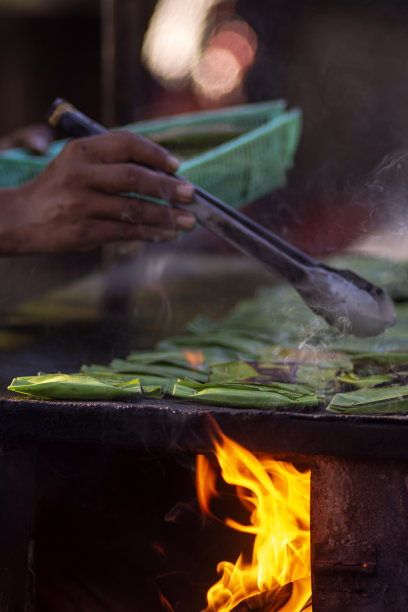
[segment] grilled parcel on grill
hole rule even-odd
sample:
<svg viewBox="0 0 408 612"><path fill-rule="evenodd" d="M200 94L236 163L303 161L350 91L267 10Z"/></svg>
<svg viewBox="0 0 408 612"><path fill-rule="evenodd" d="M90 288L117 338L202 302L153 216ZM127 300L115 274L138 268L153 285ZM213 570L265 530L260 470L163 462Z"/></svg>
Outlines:
<svg viewBox="0 0 408 612"><path fill-rule="evenodd" d="M292 284L309 308L328 322L342 331L361 337L378 335L395 323L395 313L392 300L383 290L348 270L340 270L323 265L304 254L261 226L196 186L194 199L188 206L176 205L193 213L202 225L231 244L244 253L258 259L271 268ZM51 125L60 127L75 137L107 133L107 129L88 118L66 101L58 99L53 103L49 115Z"/></svg>

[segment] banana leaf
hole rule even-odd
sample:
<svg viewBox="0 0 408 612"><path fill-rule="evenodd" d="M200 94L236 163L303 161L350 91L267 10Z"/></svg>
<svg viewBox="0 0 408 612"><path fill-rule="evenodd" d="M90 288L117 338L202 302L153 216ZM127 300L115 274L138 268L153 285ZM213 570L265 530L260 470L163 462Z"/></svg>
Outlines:
<svg viewBox="0 0 408 612"><path fill-rule="evenodd" d="M259 350L266 345L263 341L253 340L250 334L238 334L227 330L205 334L194 334L182 336L177 336L169 339L158 344L158 350L168 349L176 347L183 347L198 350L208 346L215 347L220 347L224 349L233 349L237 351L238 355L245 357L256 356Z"/></svg>
<svg viewBox="0 0 408 612"><path fill-rule="evenodd" d="M111 376L107 376L105 379L100 376L93 376L83 373L75 374L44 374L36 376L27 376L15 378L7 389L17 392L45 399L68 399L93 400L114 399L131 395L141 395L142 391L139 379L132 379L127 381L119 380L115 381Z"/></svg>
<svg viewBox="0 0 408 612"><path fill-rule="evenodd" d="M128 377L129 375L117 373L113 373L108 366L100 364L91 364L89 365L85 364L81 366L81 373L84 373L94 375L101 375L105 376L106 374L110 374L115 377Z"/></svg>
<svg viewBox="0 0 408 612"><path fill-rule="evenodd" d="M166 381L166 385L149 383L140 381L141 385L142 395L147 396L150 398L152 397L156 399L161 399L165 393L165 389L169 386L171 388L174 383L170 381Z"/></svg>
<svg viewBox="0 0 408 612"><path fill-rule="evenodd" d="M202 126L181 126L169 128L155 133L149 134L149 138L165 147L172 152L183 159L199 154L225 143L245 133L245 129L236 126L232 124L225 123L212 126L208 125Z"/></svg>
<svg viewBox="0 0 408 612"><path fill-rule="evenodd" d="M402 386L379 388L371 388L336 394L326 409L332 412L350 414L371 414L375 415L384 414L408 414L408 386Z"/></svg>
<svg viewBox="0 0 408 612"><path fill-rule="evenodd" d="M357 363L358 362L371 362L379 364L392 365L404 365L408 366L408 352L403 352L390 351L386 352L375 352L363 353L352 356L352 361Z"/></svg>
<svg viewBox="0 0 408 612"><path fill-rule="evenodd" d="M174 386L172 393L173 397L201 403L235 407L267 409L268 408L286 408L292 406L317 406L319 401L316 395L308 388L297 385L278 383L271 385L236 383L212 384L214 383L198 384L183 380L179 380Z"/></svg>
<svg viewBox="0 0 408 612"><path fill-rule="evenodd" d="M226 383L248 381L248 379L259 378L259 373L251 363L242 361L237 362L218 363L211 366L209 380L210 383Z"/></svg>
<svg viewBox="0 0 408 612"><path fill-rule="evenodd" d="M110 365L111 372L128 373L132 372L138 375L144 375L142 374L161 376L164 378L189 378L201 382L205 382L208 380L208 376L207 372L203 372L180 366L173 366L166 364L155 363L157 364L133 362L121 359L113 359Z"/></svg>
<svg viewBox="0 0 408 612"><path fill-rule="evenodd" d="M368 376L360 376L355 373L351 372L347 372L341 374L337 376L337 381L345 384L361 388L367 388L394 382L395 378L390 375L380 374Z"/></svg>
<svg viewBox="0 0 408 612"><path fill-rule="evenodd" d="M194 333L207 333L213 331L219 327L219 323L212 319L201 315L197 315L194 319L186 324L185 328L187 332Z"/></svg>
<svg viewBox="0 0 408 612"><path fill-rule="evenodd" d="M320 392L332 392L338 388L338 368L334 367L330 368L319 368L311 364L303 364L298 366L296 373L296 382L310 385L311 387Z"/></svg>
<svg viewBox="0 0 408 612"><path fill-rule="evenodd" d="M214 383L242 382L251 383L271 384L280 382L285 383L294 383L307 385L311 391L314 388L316 392L324 389L328 383L333 381L338 368L328 368L320 369L311 364L307 364L270 362L257 362L253 361L247 362L242 361L211 365L209 382Z"/></svg>
<svg viewBox="0 0 408 612"><path fill-rule="evenodd" d="M162 351L158 350L144 351L132 352L126 357L126 361L129 361L133 363L139 363L141 362L146 364L163 363L185 367L188 363L185 355L181 349L176 350Z"/></svg>
<svg viewBox="0 0 408 612"><path fill-rule="evenodd" d="M335 368L345 370L353 370L353 365L352 358L347 354L336 352L323 351L311 346L305 348L295 349L284 347L278 345L269 346L261 352L262 358L266 361L272 361L276 363L311 365L319 369L330 369Z"/></svg>
<svg viewBox="0 0 408 612"><path fill-rule="evenodd" d="M157 397L170 393L173 386L178 378L176 377L170 378L163 376L145 374L141 374L136 377L140 382L143 394L149 394L150 398L152 393ZM126 374L113 372L107 367L96 365L83 365L80 372L89 374L94 377L109 381L129 381L135 379L135 374Z"/></svg>
<svg viewBox="0 0 408 612"><path fill-rule="evenodd" d="M234 360L238 351L214 346L206 346L196 349L190 347L186 349L181 348L177 348L169 350L161 350L157 349L149 351L139 351L130 353L125 360L135 363L141 362L146 363L156 363L174 365L190 368L196 370L207 371L210 363Z"/></svg>

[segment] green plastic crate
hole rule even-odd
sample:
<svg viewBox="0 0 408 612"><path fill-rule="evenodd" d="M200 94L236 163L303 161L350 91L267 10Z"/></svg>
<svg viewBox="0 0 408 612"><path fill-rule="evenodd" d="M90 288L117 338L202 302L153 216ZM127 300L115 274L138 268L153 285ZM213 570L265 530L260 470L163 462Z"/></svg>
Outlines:
<svg viewBox="0 0 408 612"><path fill-rule="evenodd" d="M139 134L153 136L174 127L178 128L201 127L227 124L246 130L242 134L210 150L182 162L179 173L187 179L203 188L232 206L239 207L285 185L287 169L291 167L301 132L301 114L299 110L285 111L285 101L277 101L237 106L219 110L192 113L136 123L123 128ZM37 176L52 159L58 154L65 144L66 140L53 143L45 157L34 156L21 149L14 149L0 155L0 187L17 186Z"/></svg>

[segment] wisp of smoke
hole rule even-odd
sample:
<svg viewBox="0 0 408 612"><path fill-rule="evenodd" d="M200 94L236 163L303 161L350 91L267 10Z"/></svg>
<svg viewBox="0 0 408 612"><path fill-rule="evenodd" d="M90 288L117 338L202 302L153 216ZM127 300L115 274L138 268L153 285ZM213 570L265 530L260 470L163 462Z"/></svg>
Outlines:
<svg viewBox="0 0 408 612"><path fill-rule="evenodd" d="M391 223L397 227L402 223L406 228L408 220L408 150L404 150L395 151L386 155L380 163L374 170L368 178L362 188L358 190L353 199L356 201L365 201L368 205L368 212L371 218L378 222L384 222Z"/></svg>

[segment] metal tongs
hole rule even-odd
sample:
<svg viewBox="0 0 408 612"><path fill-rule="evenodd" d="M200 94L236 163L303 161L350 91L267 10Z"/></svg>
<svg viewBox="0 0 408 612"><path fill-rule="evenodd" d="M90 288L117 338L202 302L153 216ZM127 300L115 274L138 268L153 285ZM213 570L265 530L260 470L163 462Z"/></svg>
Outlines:
<svg viewBox="0 0 408 612"><path fill-rule="evenodd" d="M192 203L175 206L193 213L199 223L210 231L228 242L245 254L255 257L283 277L295 288L309 308L343 333L351 333L358 337L376 336L395 323L395 313L393 301L383 290L349 270L336 269L316 261L252 220L227 205L196 185ZM69 103L57 98L51 107L48 118L51 125L60 127L73 137L80 137L108 133L108 130L81 113Z"/></svg>

